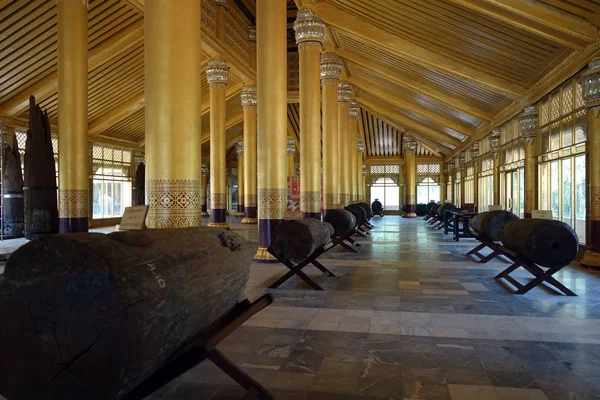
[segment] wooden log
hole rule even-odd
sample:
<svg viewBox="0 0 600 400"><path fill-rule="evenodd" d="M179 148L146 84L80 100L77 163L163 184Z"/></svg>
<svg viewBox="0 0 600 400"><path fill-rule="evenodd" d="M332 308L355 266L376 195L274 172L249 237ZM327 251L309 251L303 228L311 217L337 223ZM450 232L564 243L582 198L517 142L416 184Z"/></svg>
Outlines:
<svg viewBox="0 0 600 400"><path fill-rule="evenodd" d="M2 194L3 198L2 217L3 221L4 235L14 237L23 235L24 227L24 211L23 180L21 158L19 153L16 135L13 135L12 146L6 144L4 150L4 168L2 172L2 181L3 189Z"/></svg>
<svg viewBox="0 0 600 400"><path fill-rule="evenodd" d="M576 258L578 250L579 242L577 235L573 229L568 225L560 221L553 220L531 219L516 219L504 225L499 235L499 237L505 247L517 252L531 262L543 267L551 268L558 267L563 267L567 265Z"/></svg>
<svg viewBox="0 0 600 400"><path fill-rule="evenodd" d="M347 234L351 231L356 227L356 220L353 214L347 210L339 209L335 209L327 212L324 218L324 221L330 223L333 227L334 231L333 236L343 236Z"/></svg>
<svg viewBox="0 0 600 400"><path fill-rule="evenodd" d="M436 202L432 201L430 201L425 207L426 212L431 212L433 208L433 207L437 205Z"/></svg>
<svg viewBox="0 0 600 400"><path fill-rule="evenodd" d="M330 223L320 221L313 218L304 218L306 219L289 220L282 223L276 228L273 236L272 247L276 254L280 255L292 261L304 260L316 250L326 244L335 230Z"/></svg>
<svg viewBox="0 0 600 400"><path fill-rule="evenodd" d="M25 245L12 254L0 280L0 394L11 400L74 399L119 399L154 372L195 335L206 332L207 327L225 315L243 298L251 261L258 246L229 231L204 227L198 228L117 232L112 234L82 233L67 235L50 235Z"/></svg>
<svg viewBox="0 0 600 400"><path fill-rule="evenodd" d="M437 213L438 217L439 217L443 220L445 212L448 211L452 211L457 209L457 207L451 203L444 203L438 208Z"/></svg>
<svg viewBox="0 0 600 400"><path fill-rule="evenodd" d="M58 223L57 192L55 161L52 147L50 125L47 114L42 112L40 107L35 104L35 98L31 95L29 111L29 128L27 135L24 163L24 204L25 238L32 240L50 234L58 233L59 228Z"/></svg>
<svg viewBox="0 0 600 400"><path fill-rule="evenodd" d="M500 240L499 235L505 225L512 220L519 219L518 216L509 211L503 210L484 212L477 215L471 220L470 225L475 233L486 235L490 239L495 241Z"/></svg>
<svg viewBox="0 0 600 400"><path fill-rule="evenodd" d="M438 212L439 207L441 207L441 204L434 204L431 209L431 213L435 215L437 215L437 210Z"/></svg>
<svg viewBox="0 0 600 400"><path fill-rule="evenodd" d="M380 214L383 209L382 203L380 201L376 200L372 202L371 207L372 210L374 214Z"/></svg>
<svg viewBox="0 0 600 400"><path fill-rule="evenodd" d="M145 205L146 200L145 199L145 164L142 162L137 166L134 181L134 189L133 204L134 206L139 205Z"/></svg>
<svg viewBox="0 0 600 400"><path fill-rule="evenodd" d="M373 217L373 213L370 206L366 203L362 202L360 203L356 203L364 209L367 216L367 219L369 219Z"/></svg>
<svg viewBox="0 0 600 400"><path fill-rule="evenodd" d="M346 207L345 206L345 210L350 211L354 216L356 220L357 225L359 226L363 224L366 220L367 216L365 211L364 208L357 204L352 204Z"/></svg>

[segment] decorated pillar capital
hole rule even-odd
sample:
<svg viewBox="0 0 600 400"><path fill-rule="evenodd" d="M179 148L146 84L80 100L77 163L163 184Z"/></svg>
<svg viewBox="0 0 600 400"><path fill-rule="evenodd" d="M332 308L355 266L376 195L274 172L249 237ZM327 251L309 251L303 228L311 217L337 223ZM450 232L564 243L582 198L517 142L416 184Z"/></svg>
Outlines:
<svg viewBox="0 0 600 400"><path fill-rule="evenodd" d="M244 142L242 141L237 141L235 150L238 157L243 156L244 154Z"/></svg>
<svg viewBox="0 0 600 400"><path fill-rule="evenodd" d="M299 45L303 43L314 42L321 44L323 43L325 35L325 24L320 18L313 13L312 9L307 8L303 8L298 11L294 26L296 43Z"/></svg>
<svg viewBox="0 0 600 400"><path fill-rule="evenodd" d="M351 86L348 82L344 81L340 81L338 85L338 102L346 103L350 103L351 100L353 96L353 91Z"/></svg>
<svg viewBox="0 0 600 400"><path fill-rule="evenodd" d="M210 172L209 165L210 164L206 162L202 162L201 165L201 172L202 176L208 176Z"/></svg>
<svg viewBox="0 0 600 400"><path fill-rule="evenodd" d="M477 162L479 155L479 143L477 142L475 142L471 148L470 151L471 156L471 160L474 162Z"/></svg>
<svg viewBox="0 0 600 400"><path fill-rule="evenodd" d="M350 106L349 111L350 115L350 119L355 120L357 120L359 116L360 111L360 107L357 102L352 100L351 102L350 100Z"/></svg>
<svg viewBox="0 0 600 400"><path fill-rule="evenodd" d="M341 78L342 70L342 64L340 59L338 55L334 53L329 52L321 54L320 73L321 80L338 80Z"/></svg>
<svg viewBox="0 0 600 400"><path fill-rule="evenodd" d="M296 143L294 139L288 139L287 142L287 156L294 155L296 151Z"/></svg>
<svg viewBox="0 0 600 400"><path fill-rule="evenodd" d="M226 60L219 60L213 59L208 61L208 65L206 69L207 79L210 88L214 85L221 85L219 84L227 85L228 81L229 72L229 68Z"/></svg>
<svg viewBox="0 0 600 400"><path fill-rule="evenodd" d="M459 154L458 159L459 170L462 171L465 169L465 155L466 154L463 153Z"/></svg>
<svg viewBox="0 0 600 400"><path fill-rule="evenodd" d="M587 108L597 107L600 106L600 57L589 62L587 70L582 75L580 79L580 83L583 89L583 99Z"/></svg>
<svg viewBox="0 0 600 400"><path fill-rule="evenodd" d="M363 153L364 151L364 141L363 137L358 137L356 138L356 142L357 152L359 153Z"/></svg>
<svg viewBox="0 0 600 400"><path fill-rule="evenodd" d="M362 165L362 175L363 179L365 179L367 175L367 167L366 165Z"/></svg>
<svg viewBox="0 0 600 400"><path fill-rule="evenodd" d="M537 108L534 104L524 109L522 113L519 116L519 121L521 136L527 143L532 143L535 139L537 135L538 127L538 115Z"/></svg>
<svg viewBox="0 0 600 400"><path fill-rule="evenodd" d="M500 133L499 129L494 129L489 137L490 146L492 150L493 157L497 157L499 153Z"/></svg>
<svg viewBox="0 0 600 400"><path fill-rule="evenodd" d="M257 88L254 86L245 86L247 87L243 87L241 94L241 102L243 107L256 107L257 105Z"/></svg>
<svg viewBox="0 0 600 400"><path fill-rule="evenodd" d="M255 44L256 42L256 26L254 25L249 25L248 28L248 39L251 44Z"/></svg>
<svg viewBox="0 0 600 400"><path fill-rule="evenodd" d="M405 136L403 139L404 151L413 153L416 152L417 142L412 136Z"/></svg>

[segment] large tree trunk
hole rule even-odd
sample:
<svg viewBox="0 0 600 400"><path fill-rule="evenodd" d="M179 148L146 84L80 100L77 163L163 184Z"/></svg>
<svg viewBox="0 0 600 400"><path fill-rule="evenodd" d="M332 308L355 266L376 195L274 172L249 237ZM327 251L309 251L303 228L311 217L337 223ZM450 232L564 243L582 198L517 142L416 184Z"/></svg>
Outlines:
<svg viewBox="0 0 600 400"><path fill-rule="evenodd" d="M499 237L504 246L519 253L531 262L547 268L562 267L567 265L576 258L578 250L579 241L576 233L570 226L560 221L536 219L515 219L505 225L499 235Z"/></svg>
<svg viewBox="0 0 600 400"><path fill-rule="evenodd" d="M457 209L457 208L454 204L450 203L444 203L438 208L437 213L438 217L440 217L443 221L444 216L446 211L452 211Z"/></svg>
<svg viewBox="0 0 600 400"><path fill-rule="evenodd" d="M343 236L347 234L356 227L356 220L353 214L347 210L339 209L335 209L327 212L324 218L324 221L330 223L333 227L334 231L333 236Z"/></svg>
<svg viewBox="0 0 600 400"><path fill-rule="evenodd" d="M109 235L90 233L48 236L25 245L12 254L0 280L0 394L11 400L84 399L112 400L120 398L163 365L171 355L194 336L205 331L208 326L226 314L243 298L251 261L258 246L229 231L211 228L190 228L186 229L117 232Z"/></svg>
<svg viewBox="0 0 600 400"><path fill-rule="evenodd" d="M353 214L356 220L356 225L360 226L364 223L367 217L364 208L357 204L352 204L346 207L345 208L345 209Z"/></svg>
<svg viewBox="0 0 600 400"><path fill-rule="evenodd" d="M511 212L503 210L497 210L495 211L484 212L475 216L471 221L470 225L476 233L485 235L490 239L495 241L499 239L499 235L505 225L511 221L520 218Z"/></svg>
<svg viewBox="0 0 600 400"><path fill-rule="evenodd" d="M369 219L373 217L373 213L370 206L366 203L362 202L360 203L356 203L364 209L367 217L367 219Z"/></svg>
<svg viewBox="0 0 600 400"><path fill-rule="evenodd" d="M40 107L35 104L35 98L31 95L29 113L29 128L27 135L24 163L24 191L25 235L26 239L35 239L50 234L58 233L58 219L56 173L54 155L52 147L50 125L47 114L43 114Z"/></svg>
<svg viewBox="0 0 600 400"><path fill-rule="evenodd" d="M7 144L4 149L4 168L2 172L3 198L2 216L5 236L19 236L23 235L24 227L24 212L23 181L22 168L16 135L13 138L12 147Z"/></svg>
<svg viewBox="0 0 600 400"><path fill-rule="evenodd" d="M284 222L279 225L274 232L272 246L275 252L292 261L304 260L316 250L326 244L329 240L334 230L330 223L319 221L313 218L305 218L307 219L289 220Z"/></svg>

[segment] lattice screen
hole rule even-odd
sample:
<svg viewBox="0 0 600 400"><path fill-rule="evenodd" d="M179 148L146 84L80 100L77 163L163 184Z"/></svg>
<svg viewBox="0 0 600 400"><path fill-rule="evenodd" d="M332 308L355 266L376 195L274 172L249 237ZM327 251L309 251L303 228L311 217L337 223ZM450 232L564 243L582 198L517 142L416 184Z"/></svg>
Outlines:
<svg viewBox="0 0 600 400"><path fill-rule="evenodd" d="M422 181L427 178L431 178L435 182L440 182L441 164L417 164L417 181L421 182Z"/></svg>
<svg viewBox="0 0 600 400"><path fill-rule="evenodd" d="M371 165L370 169L371 173L371 183L375 183L378 179L383 178L389 178L396 183L398 183L400 171L400 165Z"/></svg>

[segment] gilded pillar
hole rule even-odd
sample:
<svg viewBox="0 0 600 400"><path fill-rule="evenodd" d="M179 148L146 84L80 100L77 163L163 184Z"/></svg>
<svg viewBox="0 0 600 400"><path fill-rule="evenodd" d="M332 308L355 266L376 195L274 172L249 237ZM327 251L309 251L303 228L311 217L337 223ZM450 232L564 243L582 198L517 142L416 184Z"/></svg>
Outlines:
<svg viewBox="0 0 600 400"><path fill-rule="evenodd" d="M406 188L405 191L405 211L403 215L404 218L413 218L417 217L416 212L416 167L415 154L417 145L417 141L413 137L405 136L403 140L404 149L405 171Z"/></svg>
<svg viewBox="0 0 600 400"><path fill-rule="evenodd" d="M88 0L58 0L58 100L60 133L59 138L59 229L60 233L86 232L88 229L89 199L88 126L87 114L88 110L87 94L88 88L88 60L87 27L88 17L87 12Z"/></svg>
<svg viewBox="0 0 600 400"><path fill-rule="evenodd" d="M493 193L494 205L500 205L500 167L499 148L500 132L498 129L494 129L489 139L492 151L493 157Z"/></svg>
<svg viewBox="0 0 600 400"><path fill-rule="evenodd" d="M225 19L226 9L228 5L228 0L215 0L217 5L216 16L216 36L220 41L225 41Z"/></svg>
<svg viewBox="0 0 600 400"><path fill-rule="evenodd" d="M255 259L261 261L274 260L267 250L271 243L272 235L277 227L283 220L287 204L286 159L287 125L287 0L257 0L257 18L260 22L257 26L257 69L258 101L260 105L257 116L257 125L258 201L259 247Z"/></svg>
<svg viewBox="0 0 600 400"><path fill-rule="evenodd" d="M361 184L362 162L362 153L364 150L364 142L362 137L358 136L358 115L360 108L354 111L351 107L351 118L354 112L357 116L356 120L351 120L351 123L355 124L355 129L354 133L355 141L353 152L354 155L353 160L353 173L354 195L354 203L360 202L361 194L360 186ZM358 107L358 104L355 105Z"/></svg>
<svg viewBox="0 0 600 400"><path fill-rule="evenodd" d="M301 209L305 218L321 218L321 138L320 78L320 67L321 49L325 34L325 24L309 9L300 9L297 14L297 18L294 24L294 28L299 55L300 115L300 175Z"/></svg>
<svg viewBox="0 0 600 400"><path fill-rule="evenodd" d="M229 71L226 60L209 60L206 70L210 93L210 188L211 210L209 227L216 227L228 229L229 225L226 221L227 197L227 189L225 172L226 162L226 130L225 126L226 122L226 89Z"/></svg>
<svg viewBox="0 0 600 400"><path fill-rule="evenodd" d="M286 150L287 152L287 177L294 177L295 175L295 162L296 144L295 140L290 138L291 139L287 139L287 146Z"/></svg>
<svg viewBox="0 0 600 400"><path fill-rule="evenodd" d="M207 211L208 200L207 198L208 192L207 187L208 189L208 184L210 171L209 168L208 163L204 162L201 165L201 211L203 217L208 217L209 215Z"/></svg>
<svg viewBox="0 0 600 400"><path fill-rule="evenodd" d="M476 206L478 211L485 211L483 210L479 210L479 203L478 199L479 193L479 187L478 183L479 183L478 177L479 171L479 143L475 142L471 149L471 160L473 167L473 202Z"/></svg>
<svg viewBox="0 0 600 400"><path fill-rule="evenodd" d="M360 110L359 104L351 100L349 108L349 136L346 140L348 143L347 147L348 149L348 156L350 160L349 165L349 177L350 181L349 194L349 203L353 204L357 203L358 177L357 167L358 161L357 141L358 137L358 117Z"/></svg>
<svg viewBox="0 0 600 400"><path fill-rule="evenodd" d="M244 208L245 184L244 177L245 179L244 152L244 142L239 140L236 144L236 151L238 159L238 187L237 200L238 198L237 207L237 216L244 216Z"/></svg>
<svg viewBox="0 0 600 400"><path fill-rule="evenodd" d="M443 202L447 197L447 183L448 169L447 164L445 164L440 166L441 170L440 177L440 198L437 200Z"/></svg>
<svg viewBox="0 0 600 400"><path fill-rule="evenodd" d="M460 184L459 183L460 189L460 195L459 204L456 205L460 208L461 208L465 202L465 184L466 172L465 157L464 153L461 153L458 157L459 162Z"/></svg>
<svg viewBox="0 0 600 400"><path fill-rule="evenodd" d="M360 175L359 190L360 190L359 197L360 195L359 201L362 202L367 202L367 193L366 184L367 170L367 166L362 164L362 156L358 159L360 160L359 164L361 165L360 170Z"/></svg>
<svg viewBox="0 0 600 400"><path fill-rule="evenodd" d="M244 159L244 179L245 183L244 216L242 220L242 224L257 224L257 174L256 154L257 107L257 98L256 87L243 87L241 95L244 117L244 150L245 154Z"/></svg>
<svg viewBox="0 0 600 400"><path fill-rule="evenodd" d="M581 262L583 266L595 268L600 268L600 92L597 90L600 85L600 59L596 59L590 63L588 69L584 74L581 80L583 85L583 96L586 104L588 120L587 127L587 141L588 151L587 166L588 182L587 193L589 208L587 217L586 236L587 250Z"/></svg>
<svg viewBox="0 0 600 400"><path fill-rule="evenodd" d="M323 149L323 208L325 213L331 209L335 209L339 203L339 197L338 184L339 180L338 167L338 86L342 70L342 64L336 53L323 53L321 56L320 73L322 90L323 139L322 137Z"/></svg>
<svg viewBox="0 0 600 400"><path fill-rule="evenodd" d="M176 2L167 2L159 0L145 0L145 51L146 145L146 186L149 208L147 222L148 228L177 228L201 226L201 167L201 116L198 111L201 107L201 77L199 73L202 63L200 48L201 38L201 4L195 0L184 0Z"/></svg>
<svg viewBox="0 0 600 400"><path fill-rule="evenodd" d="M350 102L353 94L352 89L349 83L344 81L339 83L338 88L338 153L339 193L340 199L339 203L342 208L349 205L351 201L351 165L352 167L351 157L353 153L353 141L350 140Z"/></svg>
<svg viewBox="0 0 600 400"><path fill-rule="evenodd" d="M538 129L537 118L537 107L534 105L526 108L519 117L519 121L521 137L524 139L525 156L524 169L525 183L524 181L525 191L525 201L524 208L525 218L532 218L532 210L537 209L537 159L538 155L536 139Z"/></svg>

